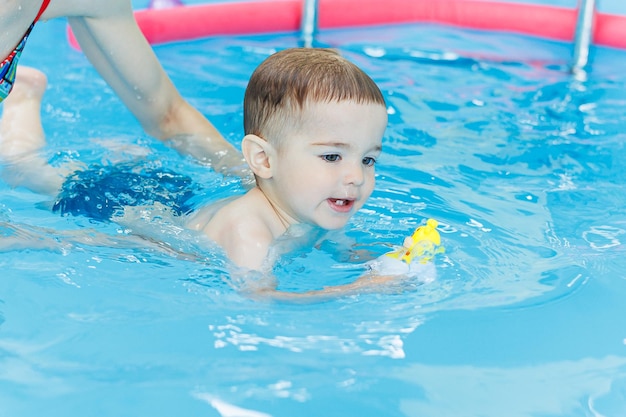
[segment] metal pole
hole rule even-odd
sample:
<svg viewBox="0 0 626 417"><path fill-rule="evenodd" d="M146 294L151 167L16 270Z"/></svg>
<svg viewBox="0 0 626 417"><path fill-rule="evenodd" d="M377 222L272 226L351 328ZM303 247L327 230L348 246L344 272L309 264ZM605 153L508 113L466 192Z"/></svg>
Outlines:
<svg viewBox="0 0 626 417"><path fill-rule="evenodd" d="M579 7L574 44L574 51L573 56L572 71L575 72L583 70L588 63L589 59L589 50L592 40L595 9L595 0L579 0Z"/></svg>
<svg viewBox="0 0 626 417"><path fill-rule="evenodd" d="M318 4L318 0L303 0L303 9L301 25L301 35L304 48L305 47L312 47L317 30L318 11L319 9Z"/></svg>

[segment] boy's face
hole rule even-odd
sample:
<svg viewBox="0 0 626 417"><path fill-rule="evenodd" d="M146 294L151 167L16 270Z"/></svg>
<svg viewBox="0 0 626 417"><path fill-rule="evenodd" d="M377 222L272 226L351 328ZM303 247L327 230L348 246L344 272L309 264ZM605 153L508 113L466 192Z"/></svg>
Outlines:
<svg viewBox="0 0 626 417"><path fill-rule="evenodd" d="M379 104L359 104L349 101L328 103L308 103L303 112L303 122L296 131L291 131L284 137L279 139L281 144L271 163L272 176L270 189L264 191L280 215L291 224L298 223L314 224L325 229L335 229L343 227L354 213L361 208L372 192L375 184L375 164L381 152L382 139L387 123L386 108Z"/></svg>

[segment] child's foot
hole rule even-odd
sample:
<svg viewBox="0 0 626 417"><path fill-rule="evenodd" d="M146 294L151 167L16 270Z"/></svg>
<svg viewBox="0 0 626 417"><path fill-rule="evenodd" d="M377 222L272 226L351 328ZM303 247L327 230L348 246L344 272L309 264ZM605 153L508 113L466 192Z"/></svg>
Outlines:
<svg viewBox="0 0 626 417"><path fill-rule="evenodd" d="M40 114L42 98L47 85L47 78L44 73L33 68L20 66L17 71L15 83L9 96L3 101L3 115L0 121L0 159L11 160L22 155L35 152L45 145L45 141Z"/></svg>
<svg viewBox="0 0 626 417"><path fill-rule="evenodd" d="M25 100L32 99L36 100L40 102L47 86L47 78L44 73L34 68L22 66L19 66L16 75L15 83L9 97L4 101L5 109L8 105L17 104Z"/></svg>
<svg viewBox="0 0 626 417"><path fill-rule="evenodd" d="M2 176L5 182L12 186L23 186L37 192L52 194L58 191L63 180L62 173L56 168L49 165L47 159L39 152L45 145L45 138L41 122L41 104L43 95L47 86L47 78L43 73L33 68L19 66L17 71L15 84L10 94L3 102L3 113L0 122L0 162L2 162Z"/></svg>

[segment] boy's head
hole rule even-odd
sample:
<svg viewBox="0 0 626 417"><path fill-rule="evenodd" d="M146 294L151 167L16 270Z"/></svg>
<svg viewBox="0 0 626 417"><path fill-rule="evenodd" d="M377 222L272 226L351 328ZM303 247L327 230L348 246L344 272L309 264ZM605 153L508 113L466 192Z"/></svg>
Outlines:
<svg viewBox="0 0 626 417"><path fill-rule="evenodd" d="M253 134L270 141L280 140L287 132L298 128L306 115L307 104L315 104L348 101L352 101L358 104L378 104L385 106L383 95L373 80L358 67L333 50L320 48L292 48L275 53L262 62L252 74L244 98L244 134Z"/></svg>
<svg viewBox="0 0 626 417"><path fill-rule="evenodd" d="M257 185L283 226L298 223L313 224L329 230L343 227L352 215L361 208L372 192L375 181L375 164L381 152L382 140L387 123L387 111L382 94L372 79L356 66L330 49L289 49L272 55L258 67L252 76L244 101L244 119L246 134L242 142L242 152L256 178Z"/></svg>

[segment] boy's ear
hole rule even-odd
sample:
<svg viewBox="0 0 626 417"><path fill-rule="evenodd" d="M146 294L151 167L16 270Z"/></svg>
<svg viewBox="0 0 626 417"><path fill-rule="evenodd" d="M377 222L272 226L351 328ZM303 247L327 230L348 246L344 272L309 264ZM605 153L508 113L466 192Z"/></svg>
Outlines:
<svg viewBox="0 0 626 417"><path fill-rule="evenodd" d="M248 134L243 138L241 147L244 158L251 169L256 176L262 178L267 179L272 177L271 164L272 146L264 139L256 135Z"/></svg>

